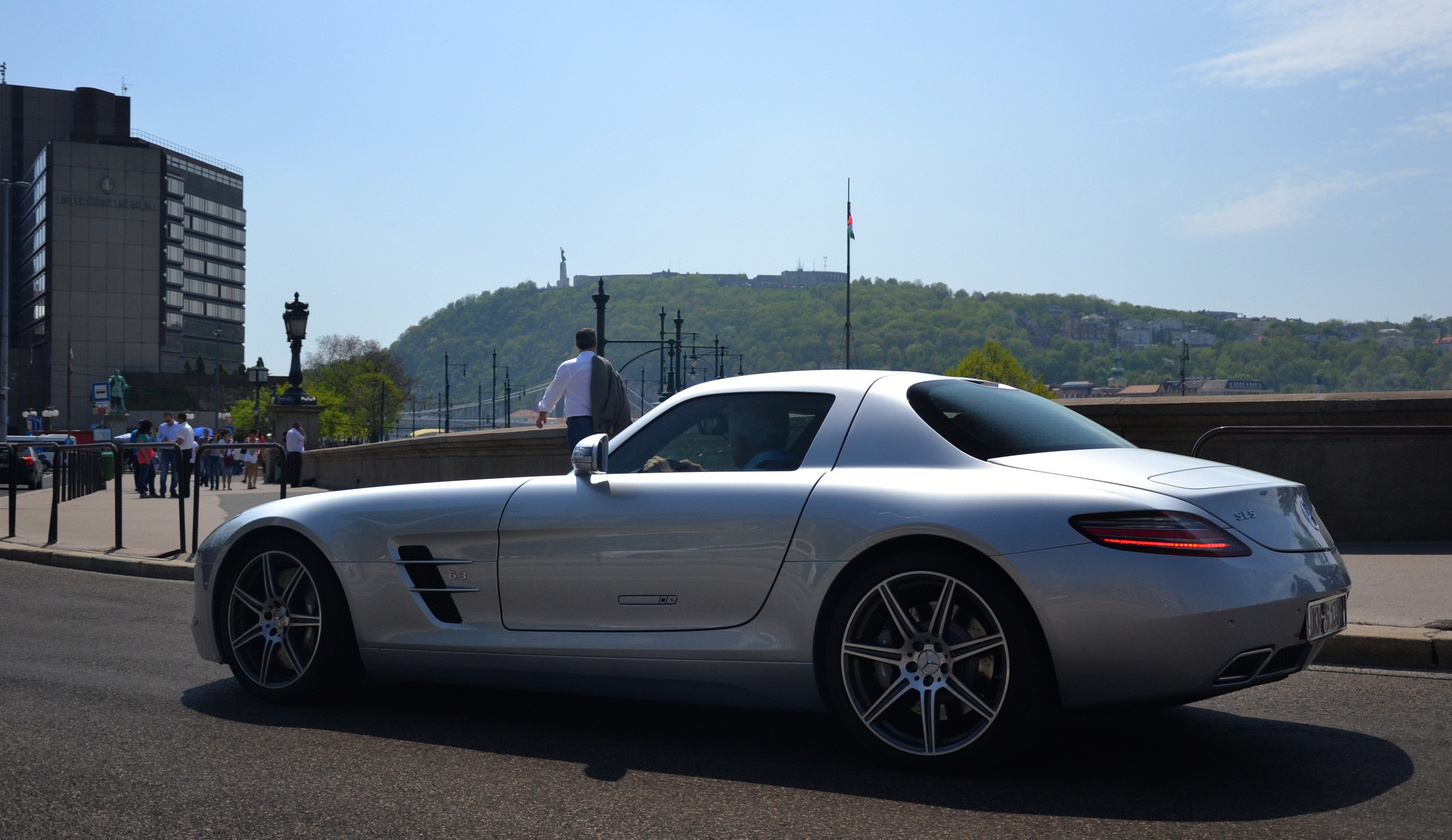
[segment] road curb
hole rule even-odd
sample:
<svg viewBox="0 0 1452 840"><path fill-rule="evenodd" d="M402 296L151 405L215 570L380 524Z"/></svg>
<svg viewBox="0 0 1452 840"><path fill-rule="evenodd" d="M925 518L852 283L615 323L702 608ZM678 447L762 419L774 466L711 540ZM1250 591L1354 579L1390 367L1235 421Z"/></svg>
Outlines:
<svg viewBox="0 0 1452 840"><path fill-rule="evenodd" d="M1430 670L1452 670L1452 632L1420 627L1411 628L1369 625L1351 625L1344 631L1326 640L1316 659L1317 664L1327 664L1382 668L1400 668Z"/></svg>
<svg viewBox="0 0 1452 840"><path fill-rule="evenodd" d="M191 581L195 575L193 563L183 560L169 560L157 558L141 558L105 553L68 550L57 550L14 544L0 543L0 558L49 566L102 573L170 580Z"/></svg>

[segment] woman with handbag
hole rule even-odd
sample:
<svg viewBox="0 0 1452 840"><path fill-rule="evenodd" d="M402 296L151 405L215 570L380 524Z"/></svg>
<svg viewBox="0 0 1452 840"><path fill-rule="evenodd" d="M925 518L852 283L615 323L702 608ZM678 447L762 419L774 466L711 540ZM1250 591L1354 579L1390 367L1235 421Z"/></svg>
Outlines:
<svg viewBox="0 0 1452 840"><path fill-rule="evenodd" d="M159 498L155 488L156 450L150 447L139 447L134 449L135 467L134 473L136 489L140 498ZM146 419L142 419L131 439L133 443L152 443L157 440L151 422Z"/></svg>

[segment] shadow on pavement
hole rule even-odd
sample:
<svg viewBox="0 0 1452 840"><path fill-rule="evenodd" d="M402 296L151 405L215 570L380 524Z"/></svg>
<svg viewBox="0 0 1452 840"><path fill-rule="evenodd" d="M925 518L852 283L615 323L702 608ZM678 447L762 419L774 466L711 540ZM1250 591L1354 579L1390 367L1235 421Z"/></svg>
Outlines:
<svg viewBox="0 0 1452 840"><path fill-rule="evenodd" d="M912 775L872 765L827 715L749 710L566 696L426 684L366 682L346 702L326 707L284 707L255 701L230 679L197 686L183 693L184 706L209 716L249 725L317 729L492 753L582 764L584 775L608 784L635 770L795 788L972 811L1173 822L1211 822L1263 820L1336 810L1372 799L1412 778L1412 759L1395 744L1364 734L1311 725L1246 717L1194 707L1072 716L1011 769L992 774L946 777Z"/></svg>

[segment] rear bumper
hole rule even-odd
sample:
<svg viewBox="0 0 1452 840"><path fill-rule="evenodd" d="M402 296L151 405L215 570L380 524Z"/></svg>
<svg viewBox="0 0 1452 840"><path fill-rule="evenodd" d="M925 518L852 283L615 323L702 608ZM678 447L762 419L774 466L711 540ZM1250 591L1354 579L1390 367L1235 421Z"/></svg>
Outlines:
<svg viewBox="0 0 1452 840"><path fill-rule="evenodd" d="M1190 558L1120 552L1093 546L1076 546L1003 559L1022 579L1049 642L1062 701L1066 709L1115 703L1193 700L1279 679L1312 663L1321 643L1307 640L1307 605L1332 593L1349 591L1350 579L1336 550L1301 553L1260 551L1243 558Z"/></svg>

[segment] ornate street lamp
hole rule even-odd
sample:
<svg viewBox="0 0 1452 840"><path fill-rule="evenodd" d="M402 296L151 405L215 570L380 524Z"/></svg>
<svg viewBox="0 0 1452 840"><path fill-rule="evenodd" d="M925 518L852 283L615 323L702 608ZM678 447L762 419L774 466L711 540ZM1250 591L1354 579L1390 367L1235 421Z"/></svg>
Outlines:
<svg viewBox="0 0 1452 840"><path fill-rule="evenodd" d="M40 412L43 419L43 430L49 431L51 423L61 412L52 405L48 405Z"/></svg>
<svg viewBox="0 0 1452 840"><path fill-rule="evenodd" d="M287 405L316 404L316 398L305 393L301 387L302 373L300 354L302 343L306 335L306 327L309 314L308 303L299 301L299 294L295 293L293 302L286 303L283 317L287 337L291 345L292 358L290 371L288 377L290 387L276 398L276 402Z"/></svg>
<svg viewBox="0 0 1452 840"><path fill-rule="evenodd" d="M445 378L445 388L442 400L443 408L443 429L446 433L451 431L450 425L451 415L450 387L449 372L452 367L461 367L463 376L467 378L467 363L450 363L449 354L445 352L444 356Z"/></svg>
<svg viewBox="0 0 1452 840"><path fill-rule="evenodd" d="M254 429L260 429L260 391L268 382L269 371L260 356L255 366L248 368L249 381L254 387Z"/></svg>

